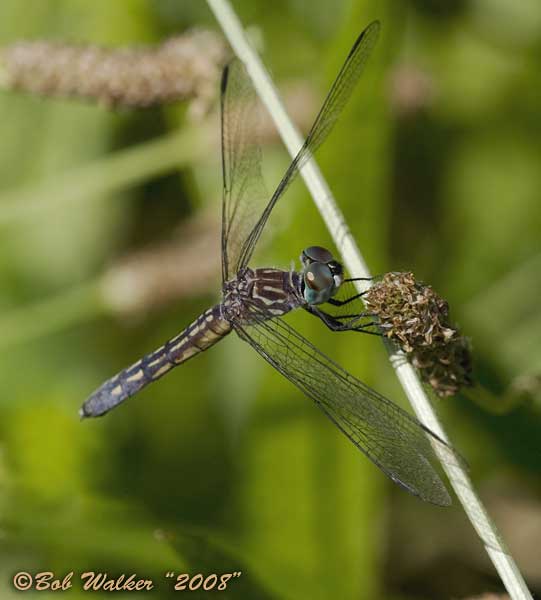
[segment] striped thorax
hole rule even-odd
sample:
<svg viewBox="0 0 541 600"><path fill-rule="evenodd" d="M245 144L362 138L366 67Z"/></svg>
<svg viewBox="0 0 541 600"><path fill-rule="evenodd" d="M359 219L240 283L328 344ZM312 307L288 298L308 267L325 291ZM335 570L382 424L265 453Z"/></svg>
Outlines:
<svg viewBox="0 0 541 600"><path fill-rule="evenodd" d="M260 309L261 315L265 315L269 318L282 315L303 304L302 296L299 291L299 275L294 271L287 271L271 268L264 268L256 269L244 268L235 278L224 285L223 317L230 321L247 321L253 319L253 307Z"/></svg>

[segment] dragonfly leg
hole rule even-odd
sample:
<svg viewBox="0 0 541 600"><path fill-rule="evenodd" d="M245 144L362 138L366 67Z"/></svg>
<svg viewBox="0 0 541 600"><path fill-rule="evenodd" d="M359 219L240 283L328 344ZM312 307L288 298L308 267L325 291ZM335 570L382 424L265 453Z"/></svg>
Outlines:
<svg viewBox="0 0 541 600"><path fill-rule="evenodd" d="M344 300L339 300L334 298L330 298L327 302L332 305L337 306L342 306L347 304L357 299L362 297L367 292L363 292L358 294L357 294L348 298Z"/></svg>
<svg viewBox="0 0 541 600"><path fill-rule="evenodd" d="M359 277L357 278L348 278L344 279L344 283L346 282L365 281L371 281L375 278L371 277Z"/></svg>
<svg viewBox="0 0 541 600"><path fill-rule="evenodd" d="M334 298L330 298L327 302L335 306L342 306L364 296L369 290L365 290L365 291L352 296L344 300L339 300ZM353 282L358 281L373 281L375 277L360 277L356 278L348 278L343 280L343 283Z"/></svg>
<svg viewBox="0 0 541 600"><path fill-rule="evenodd" d="M374 317L378 316L374 313L365 312L361 313L354 314L336 315L332 315L333 318L339 320L348 319L352 319L359 320L363 318L370 317Z"/></svg>
<svg viewBox="0 0 541 600"><path fill-rule="evenodd" d="M344 318L347 316L338 317L330 314L312 305L308 305L304 308L312 314L320 318L331 331L357 331L382 337L382 333L378 332L370 331L366 329L373 326L377 326L376 322L372 321L358 325L352 327L350 324L340 322L339 318ZM369 313L363 313L355 315L348 316L358 321L362 318L368 316L374 316Z"/></svg>

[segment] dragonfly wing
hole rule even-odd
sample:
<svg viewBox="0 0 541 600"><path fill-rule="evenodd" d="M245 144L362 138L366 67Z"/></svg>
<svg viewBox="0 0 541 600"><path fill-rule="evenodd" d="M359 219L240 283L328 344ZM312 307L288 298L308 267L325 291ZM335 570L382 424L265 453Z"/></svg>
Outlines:
<svg viewBox="0 0 541 600"><path fill-rule="evenodd" d="M325 140L328 136L351 95L362 73L373 48L379 36L380 26L379 21L374 21L364 29L355 42L329 92L320 111L315 120L303 145L293 160L249 236L243 243L239 264L241 268L247 265L257 242L272 210L277 202L295 178L302 166Z"/></svg>
<svg viewBox="0 0 541 600"><path fill-rule="evenodd" d="M431 442L456 460L455 452L443 441L401 408L354 377L322 353L282 319L278 317L266 321L262 314L260 319L255 315L252 324L240 323L233 325L240 337L252 345L267 361L314 401L351 441L387 475L394 481L413 494L428 502L444 506L451 504L451 498L433 465L437 460Z"/></svg>
<svg viewBox="0 0 541 600"><path fill-rule="evenodd" d="M230 279L240 268L239 262L242 246L260 216L268 197L264 184L261 171L261 148L258 142L259 114L261 106L257 99L253 86L244 66L238 59L234 59L223 71L221 87L221 133L223 180L222 229L222 269L223 281Z"/></svg>

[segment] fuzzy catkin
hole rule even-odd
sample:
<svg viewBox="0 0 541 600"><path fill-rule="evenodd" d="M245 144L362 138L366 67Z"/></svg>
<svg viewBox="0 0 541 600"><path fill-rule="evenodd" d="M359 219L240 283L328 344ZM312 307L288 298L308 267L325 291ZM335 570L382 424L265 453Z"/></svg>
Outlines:
<svg viewBox="0 0 541 600"><path fill-rule="evenodd" d="M182 100L200 100L204 105L215 95L221 70L227 58L226 46L221 37L209 31L195 30L169 39L157 47L112 49L89 45L75 45L45 41L20 41L0 50L1 85L7 89L45 96L62 97L72 97L96 101L110 107L146 107Z"/></svg>

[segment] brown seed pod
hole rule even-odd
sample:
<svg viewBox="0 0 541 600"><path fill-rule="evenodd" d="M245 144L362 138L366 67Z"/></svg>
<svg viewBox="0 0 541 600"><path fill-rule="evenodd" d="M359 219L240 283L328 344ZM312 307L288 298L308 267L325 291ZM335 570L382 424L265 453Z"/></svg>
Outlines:
<svg viewBox="0 0 541 600"><path fill-rule="evenodd" d="M430 385L438 396L445 397L456 394L462 386L472 386L470 346L468 341L449 320L449 304L443 299L429 286L415 280L414 276L411 272L399 273L387 273L382 279L369 289L363 298L368 311L376 316L380 330L385 336L397 344L405 353L424 381Z"/></svg>

